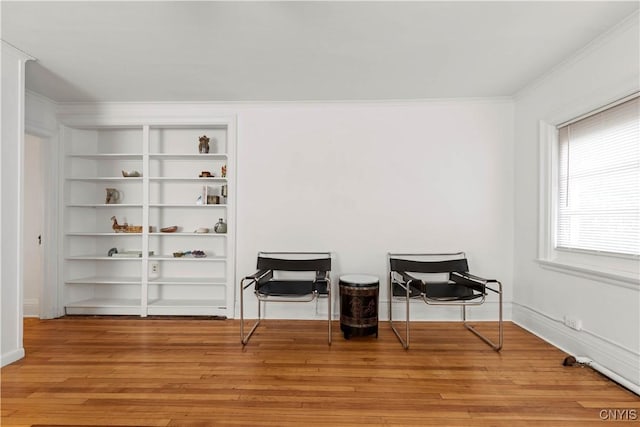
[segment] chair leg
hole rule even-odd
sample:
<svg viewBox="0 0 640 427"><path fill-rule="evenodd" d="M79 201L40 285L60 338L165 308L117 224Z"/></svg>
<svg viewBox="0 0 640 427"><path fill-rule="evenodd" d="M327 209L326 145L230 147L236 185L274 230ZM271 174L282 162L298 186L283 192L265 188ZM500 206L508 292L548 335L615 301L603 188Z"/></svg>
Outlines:
<svg viewBox="0 0 640 427"><path fill-rule="evenodd" d="M259 316L258 318L251 329L246 336L242 335L242 345L246 345L254 332L260 324L261 319ZM241 319L241 326L242 328L243 319ZM260 306L261 302L258 302L258 306Z"/></svg>
<svg viewBox="0 0 640 427"><path fill-rule="evenodd" d="M406 339L403 339L401 335L394 325L392 311L393 313L393 286L392 273L390 273L389 276L389 323L393 331L403 347L406 351L409 347L409 337L410 305L410 287L407 285L406 304L405 334Z"/></svg>
<svg viewBox="0 0 640 427"><path fill-rule="evenodd" d="M329 281L327 285L328 287L328 292L327 296L328 302L328 345L331 345L332 339L332 320L331 299L332 297L331 292L331 282Z"/></svg>
<svg viewBox="0 0 640 427"><path fill-rule="evenodd" d="M466 315L466 307L462 305L462 311L463 323L466 328L472 332L490 346L496 351L500 351L503 345L503 316L502 301L503 297L502 290L502 286L500 282L496 282L498 285L498 290L496 290L486 287L490 290L497 293L499 297L499 310L498 333L498 343L494 342L478 331L471 325L467 322Z"/></svg>
<svg viewBox="0 0 640 427"><path fill-rule="evenodd" d="M244 296L244 290L243 281L241 281L240 284L240 333L241 341L244 345L245 344L244 335L244 300L243 294Z"/></svg>
<svg viewBox="0 0 640 427"><path fill-rule="evenodd" d="M244 298L243 296L244 292L244 288L241 281L240 300L240 315L241 325L240 323L241 341L243 346L247 344L252 335L259 325L261 320L261 302L262 301L258 300L258 316L256 321L251 329L245 337L244 330Z"/></svg>

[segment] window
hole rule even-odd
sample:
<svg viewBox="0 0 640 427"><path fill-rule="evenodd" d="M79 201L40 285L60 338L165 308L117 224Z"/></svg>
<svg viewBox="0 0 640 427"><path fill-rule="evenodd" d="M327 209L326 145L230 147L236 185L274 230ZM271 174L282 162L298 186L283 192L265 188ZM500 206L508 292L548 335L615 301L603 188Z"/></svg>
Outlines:
<svg viewBox="0 0 640 427"><path fill-rule="evenodd" d="M538 263L544 268L634 289L640 287L640 96L636 93L625 98L572 120L563 121L580 113L577 106L569 104L540 122L539 183L539 220Z"/></svg>
<svg viewBox="0 0 640 427"><path fill-rule="evenodd" d="M571 249L631 255L640 255L640 149L639 98L636 96L617 105L559 126L557 138L557 178L555 243L556 249Z"/></svg>

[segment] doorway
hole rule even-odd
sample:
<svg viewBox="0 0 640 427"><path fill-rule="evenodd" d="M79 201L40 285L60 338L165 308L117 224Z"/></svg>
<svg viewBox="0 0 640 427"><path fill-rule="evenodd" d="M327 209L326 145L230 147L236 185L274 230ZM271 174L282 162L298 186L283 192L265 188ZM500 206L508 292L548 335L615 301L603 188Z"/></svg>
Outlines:
<svg viewBox="0 0 640 427"><path fill-rule="evenodd" d="M23 259L23 317L40 317L41 307L41 299L44 283L44 269L42 240L44 225L44 202L43 147L43 139L26 133L25 138L24 164L23 235L22 255Z"/></svg>

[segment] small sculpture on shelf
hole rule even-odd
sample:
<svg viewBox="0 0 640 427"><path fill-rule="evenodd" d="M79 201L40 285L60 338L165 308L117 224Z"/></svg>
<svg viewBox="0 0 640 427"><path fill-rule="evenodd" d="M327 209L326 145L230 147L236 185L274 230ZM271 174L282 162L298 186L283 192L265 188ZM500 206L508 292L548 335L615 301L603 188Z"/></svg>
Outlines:
<svg viewBox="0 0 640 427"><path fill-rule="evenodd" d="M112 229L116 232L125 232L128 227L128 225L126 222L123 224L122 225L118 224L116 216L113 216L110 218L113 223L112 224Z"/></svg>
<svg viewBox="0 0 640 427"><path fill-rule="evenodd" d="M200 250L192 250L190 251L179 251L173 252L173 257L175 258L179 258L183 257L187 255L190 255L195 258L203 258L207 256L207 255L204 251Z"/></svg>
<svg viewBox="0 0 640 427"><path fill-rule="evenodd" d="M121 170L123 177L127 178L134 177L141 177L142 175L139 171L135 170L129 171Z"/></svg>
<svg viewBox="0 0 640 427"><path fill-rule="evenodd" d="M140 225L137 226L133 225L128 225L126 220L124 224L118 224L116 216L113 216L110 218L112 222L112 229L117 233L121 232L128 233L142 233L142 226ZM149 232L153 231L151 225L149 228Z"/></svg>
<svg viewBox="0 0 640 427"><path fill-rule="evenodd" d="M209 153L209 148L210 150L209 144L210 138L205 135L199 137L199 144L198 148L200 154L204 154Z"/></svg>
<svg viewBox="0 0 640 427"><path fill-rule="evenodd" d="M227 166L225 165L224 164L221 168L221 177L225 178L227 173Z"/></svg>
<svg viewBox="0 0 640 427"><path fill-rule="evenodd" d="M106 195L105 204L117 204L120 200L121 194L117 189L113 188L106 188Z"/></svg>
<svg viewBox="0 0 640 427"><path fill-rule="evenodd" d="M227 231L227 225L224 221L223 218L219 218L219 222L214 225L214 232L217 233L226 233Z"/></svg>
<svg viewBox="0 0 640 427"><path fill-rule="evenodd" d="M210 171L201 171L201 173L199 175L200 178L206 178L213 177L213 176Z"/></svg>

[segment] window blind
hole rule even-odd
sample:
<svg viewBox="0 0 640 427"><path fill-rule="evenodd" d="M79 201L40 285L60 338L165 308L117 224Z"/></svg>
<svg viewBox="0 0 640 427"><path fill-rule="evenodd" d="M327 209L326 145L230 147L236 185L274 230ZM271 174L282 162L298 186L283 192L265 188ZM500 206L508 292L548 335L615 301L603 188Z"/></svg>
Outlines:
<svg viewBox="0 0 640 427"><path fill-rule="evenodd" d="M556 237L556 247L636 255L640 254L640 98L636 97L626 102L558 128L558 199Z"/></svg>

